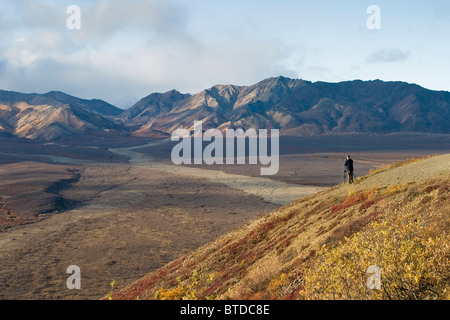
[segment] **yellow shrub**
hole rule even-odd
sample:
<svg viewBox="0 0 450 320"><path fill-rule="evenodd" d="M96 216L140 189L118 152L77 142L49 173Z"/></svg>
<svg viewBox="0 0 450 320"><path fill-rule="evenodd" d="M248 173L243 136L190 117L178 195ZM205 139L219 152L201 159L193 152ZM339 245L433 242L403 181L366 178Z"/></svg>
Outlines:
<svg viewBox="0 0 450 320"><path fill-rule="evenodd" d="M409 216L405 218L392 217L381 223L374 222L364 231L354 235L342 244L330 250L325 246L319 251L317 261L306 271L304 287L301 293L306 299L435 299L444 297L447 284L443 283L444 279L448 279L449 236L448 232L439 234L436 225L424 226L422 222ZM367 268L374 265L381 269L381 290L369 290L366 284L368 276L366 272Z"/></svg>
<svg viewBox="0 0 450 320"><path fill-rule="evenodd" d="M114 294L114 292L115 280L112 280L110 284L111 289L108 293L106 297L107 297L108 300L113 300Z"/></svg>
<svg viewBox="0 0 450 320"><path fill-rule="evenodd" d="M403 191L407 189L408 185L407 183L403 184L395 184L389 185L387 189L386 188L386 193L395 193Z"/></svg>
<svg viewBox="0 0 450 320"><path fill-rule="evenodd" d="M277 295L279 294L279 290L283 287L289 285L291 281L290 276L290 275L283 273L277 277L271 280L271 281L267 289L270 295Z"/></svg>
<svg viewBox="0 0 450 320"><path fill-rule="evenodd" d="M160 300L188 300L187 298L193 295L193 293L188 291L182 284L178 284L180 285L174 289L159 289L155 295L155 299Z"/></svg>
<svg viewBox="0 0 450 320"><path fill-rule="evenodd" d="M179 277L177 280L178 286L173 289L161 289L157 291L155 295L155 299L160 300L197 300L196 295L197 292L195 288L198 284L199 279L196 271L195 270L192 276L188 285L183 284Z"/></svg>
<svg viewBox="0 0 450 320"><path fill-rule="evenodd" d="M200 287L199 283L203 277L198 275L197 271L194 271L190 279L186 280L187 284L183 283L178 277L177 280L177 287L170 289L161 289L157 291L155 295L155 299L160 300L196 300L198 299L197 295L199 287ZM206 281L206 284L210 284L214 279L214 274L211 274Z"/></svg>

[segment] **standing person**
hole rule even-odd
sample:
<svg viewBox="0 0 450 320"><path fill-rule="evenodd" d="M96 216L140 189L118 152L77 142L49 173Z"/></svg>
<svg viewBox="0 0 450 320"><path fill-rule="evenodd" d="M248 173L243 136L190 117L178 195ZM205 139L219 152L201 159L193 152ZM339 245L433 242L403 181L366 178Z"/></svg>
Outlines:
<svg viewBox="0 0 450 320"><path fill-rule="evenodd" d="M349 184L352 184L353 182L353 173L354 169L353 165L353 161L350 156L351 155L348 155L344 165L346 168L348 174L348 178Z"/></svg>

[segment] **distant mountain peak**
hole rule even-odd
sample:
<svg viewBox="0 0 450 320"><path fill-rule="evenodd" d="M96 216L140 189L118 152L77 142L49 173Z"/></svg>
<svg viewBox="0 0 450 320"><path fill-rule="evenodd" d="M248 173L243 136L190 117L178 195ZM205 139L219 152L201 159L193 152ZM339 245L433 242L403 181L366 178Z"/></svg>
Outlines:
<svg viewBox="0 0 450 320"><path fill-rule="evenodd" d="M121 131L120 127L113 118L123 111L101 100L96 99L90 100L86 100L74 97L59 91L52 91L45 94L25 94L17 92L12 92L0 91L0 103L8 106L0 111L0 122L3 128L8 128L8 133L14 136L35 140L49 141L69 139L81 139L86 134L92 134L96 136L101 136L108 130Z"/></svg>
<svg viewBox="0 0 450 320"><path fill-rule="evenodd" d="M148 101L147 106L144 100L126 112L128 122L169 133L178 128L192 126L193 121L206 119L210 127L222 127L226 123L229 128L257 129L277 127L284 135L302 135L362 133L421 132L450 133L450 93L443 93L428 90L416 85L403 82L386 82L379 80L367 81L357 80L334 83L322 82L313 82L280 76L265 79L253 85L247 86L225 85L217 85L193 95L187 95L175 101ZM130 115L137 110L136 117Z"/></svg>

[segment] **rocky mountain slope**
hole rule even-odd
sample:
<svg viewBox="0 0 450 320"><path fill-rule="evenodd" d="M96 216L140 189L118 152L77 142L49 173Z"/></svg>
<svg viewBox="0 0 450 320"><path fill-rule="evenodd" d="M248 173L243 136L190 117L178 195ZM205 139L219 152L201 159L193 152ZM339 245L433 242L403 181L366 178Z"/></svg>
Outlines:
<svg viewBox="0 0 450 320"><path fill-rule="evenodd" d="M335 134L381 134L405 132L450 134L450 92L438 92L425 89L417 85L400 82L366 81L353 81L337 83L314 82L279 77L266 79L252 86L218 85L193 95L180 93L174 90L164 93L154 93L146 97L127 110L121 110L101 100L84 100L59 92L50 92L46 94L24 94L0 90L0 137L16 136L33 140L48 141L62 140L75 137L114 134L144 136L170 135L175 129L193 127L194 121L203 121L203 128L238 129L281 129L281 135L304 136Z"/></svg>
<svg viewBox="0 0 450 320"><path fill-rule="evenodd" d="M194 95L183 95L175 91L148 96L121 115L128 122L139 126L139 133L151 129L167 132L171 132L180 127L191 128L195 120L202 120L205 128L245 128L280 128L283 135L307 135L357 133L425 132L436 133L450 133L450 93L430 91L419 86L400 82L366 81L354 81L338 83L312 82L279 77L264 80L251 86L218 85Z"/></svg>
<svg viewBox="0 0 450 320"><path fill-rule="evenodd" d="M124 129L113 118L123 111L101 100L85 100L70 96L60 92L51 92L42 95L38 94L25 94L14 92L4 91L0 91L0 134L3 133L3 136L14 136L33 140L46 141L51 141L68 139L88 135L107 135L113 132L120 132Z"/></svg>
<svg viewBox="0 0 450 320"><path fill-rule="evenodd" d="M450 295L449 278L450 202L450 154L419 160L407 161L379 170L359 179L353 185L343 184L292 203L248 223L221 237L217 240L188 254L118 291L113 290L104 298L115 299L343 299L448 299ZM370 275L367 271L369 267L381 269L381 289L372 291L367 285Z"/></svg>
<svg viewBox="0 0 450 320"><path fill-rule="evenodd" d="M0 91L0 132L5 136L15 136L32 140L47 141L63 140L88 135L94 136L103 135L107 135L114 131L119 132L123 131L122 127L115 121L111 118L120 114L121 110L101 100L85 100L70 96L61 92L50 92L46 94L24 94L16 92Z"/></svg>

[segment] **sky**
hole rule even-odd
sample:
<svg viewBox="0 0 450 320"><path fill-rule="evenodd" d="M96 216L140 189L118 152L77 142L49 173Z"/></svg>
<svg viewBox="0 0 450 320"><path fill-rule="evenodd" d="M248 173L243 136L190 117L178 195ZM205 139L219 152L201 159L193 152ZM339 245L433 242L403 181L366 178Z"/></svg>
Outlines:
<svg viewBox="0 0 450 320"><path fill-rule="evenodd" d="M428 89L450 91L450 0L390 0L386 1L368 0L308 0L83 0L1 0L0 5L0 89L28 93L45 93L51 91L60 91L85 99L101 99L124 109L153 92L164 92L175 89L183 93L196 93L218 84L251 85L269 77L281 76L312 81L338 82L358 79L365 80L403 81L418 84ZM377 11L368 10L373 5L377 6ZM76 5L80 13L70 9Z"/></svg>

